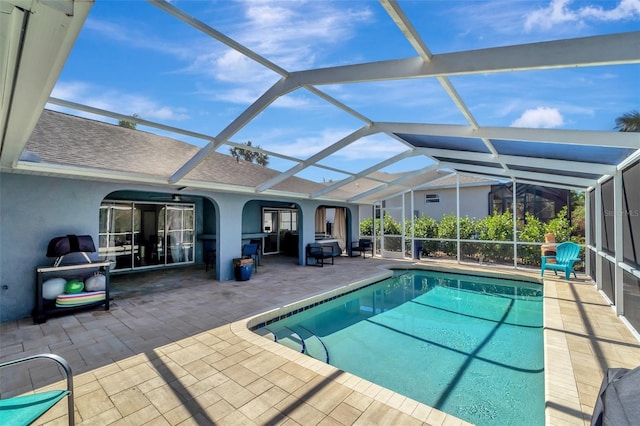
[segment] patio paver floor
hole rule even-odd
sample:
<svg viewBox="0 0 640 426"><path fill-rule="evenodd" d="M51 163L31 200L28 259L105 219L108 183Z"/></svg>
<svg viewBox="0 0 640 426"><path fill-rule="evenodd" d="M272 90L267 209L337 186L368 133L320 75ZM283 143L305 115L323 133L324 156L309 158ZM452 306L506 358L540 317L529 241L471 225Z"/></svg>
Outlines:
<svg viewBox="0 0 640 426"><path fill-rule="evenodd" d="M0 324L0 359L6 360L37 353L54 352L68 359L74 371L76 420L78 424L105 425L161 425L318 424L325 425L410 424L459 425L465 422L276 344L247 331L245 324L248 317L379 273L385 266L411 263L386 259L338 258L335 265L322 268L298 266L292 258L263 257L263 264L249 281L214 281L204 266L113 276L111 311L93 310L50 319L44 324L34 325L30 318ZM545 281L545 358L548 424L588 424L602 378L608 367L634 367L640 364L640 343L612 310L592 284L582 277L567 282L550 275ZM0 393L5 397L49 386L62 378L38 366L25 375L1 376ZM59 404L37 424L61 424L66 421L64 404ZM518 271L518 273L538 275L538 271Z"/></svg>

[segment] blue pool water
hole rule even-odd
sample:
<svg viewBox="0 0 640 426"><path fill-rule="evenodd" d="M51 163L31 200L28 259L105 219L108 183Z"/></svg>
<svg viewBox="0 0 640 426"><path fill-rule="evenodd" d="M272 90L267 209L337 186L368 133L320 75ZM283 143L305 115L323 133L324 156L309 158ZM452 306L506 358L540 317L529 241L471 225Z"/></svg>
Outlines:
<svg viewBox="0 0 640 426"><path fill-rule="evenodd" d="M275 337L279 342L370 381L478 425L544 425L544 396L542 286L533 283L417 270L396 272L396 276L279 320L261 325L255 332Z"/></svg>

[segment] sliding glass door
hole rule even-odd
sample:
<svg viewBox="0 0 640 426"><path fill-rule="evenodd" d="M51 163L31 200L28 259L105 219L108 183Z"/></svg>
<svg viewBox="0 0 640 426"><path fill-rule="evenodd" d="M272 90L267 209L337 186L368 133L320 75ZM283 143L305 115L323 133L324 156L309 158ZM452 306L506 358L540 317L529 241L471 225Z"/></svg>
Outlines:
<svg viewBox="0 0 640 426"><path fill-rule="evenodd" d="M100 258L113 262L112 270L122 270L179 263L192 263L194 259L195 235L194 231L195 217L195 206L191 204L141 203L122 201L103 202L100 208L99 251Z"/></svg>
<svg viewBox="0 0 640 426"><path fill-rule="evenodd" d="M269 235L265 239L264 250L264 254L269 254L284 253L293 255L297 254L298 230L298 213L296 209L263 208L263 221L262 225L263 231Z"/></svg>

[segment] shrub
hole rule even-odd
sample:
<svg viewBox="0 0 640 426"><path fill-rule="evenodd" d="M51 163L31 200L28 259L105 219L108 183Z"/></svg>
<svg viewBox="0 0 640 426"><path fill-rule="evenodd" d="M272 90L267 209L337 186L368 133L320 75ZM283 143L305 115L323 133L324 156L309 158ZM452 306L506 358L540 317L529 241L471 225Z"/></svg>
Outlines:
<svg viewBox="0 0 640 426"><path fill-rule="evenodd" d="M533 215L526 211L525 218L525 223L519 231L519 241L524 242L540 242L544 241L544 236L546 232L546 225ZM525 245L520 246L522 262L529 265L540 264L540 248L536 245Z"/></svg>
<svg viewBox="0 0 640 426"><path fill-rule="evenodd" d="M567 217L567 208L565 205L557 215L557 216L548 223L546 227L546 232L555 234L556 240L557 243L568 241L572 241L572 236L574 232L578 225L571 226Z"/></svg>
<svg viewBox="0 0 640 426"><path fill-rule="evenodd" d="M374 223L374 219L372 218L367 218L363 220L362 220L359 225L359 231L360 235L365 236L371 236L373 235Z"/></svg>
<svg viewBox="0 0 640 426"><path fill-rule="evenodd" d="M415 238L438 238L438 222L433 218L422 215L420 218L414 218L414 222L415 230L413 234ZM439 243L435 241L423 241L422 244L423 247L422 254L426 255L438 251ZM411 220L406 220L406 232L409 237L411 234Z"/></svg>
<svg viewBox="0 0 640 426"><path fill-rule="evenodd" d="M457 239L457 221L455 215L451 214L452 215L444 215L439 223L438 228L438 232L437 237L443 239ZM447 255L452 256L457 254L457 248L455 242L442 242L441 245L442 249Z"/></svg>
<svg viewBox="0 0 640 426"><path fill-rule="evenodd" d="M494 216L488 216L480 220L477 226L479 238L482 240L495 241L509 241L513 240L513 221L511 212L508 211L502 214L494 213ZM513 246L505 244L482 244L482 252L486 258L495 260L495 261L507 259L511 257L513 252Z"/></svg>

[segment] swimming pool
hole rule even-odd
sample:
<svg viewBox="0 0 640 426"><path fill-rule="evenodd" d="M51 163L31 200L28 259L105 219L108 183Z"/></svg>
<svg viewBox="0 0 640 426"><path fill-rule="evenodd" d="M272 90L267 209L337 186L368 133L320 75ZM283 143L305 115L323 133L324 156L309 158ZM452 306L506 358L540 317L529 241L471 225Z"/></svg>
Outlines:
<svg viewBox="0 0 640 426"><path fill-rule="evenodd" d="M253 331L275 339L282 344L394 391L478 425L520 424L525 418L530 425L544 424L544 395L542 287L536 283L427 271L395 271L393 277L377 283L314 303L255 326Z"/></svg>

